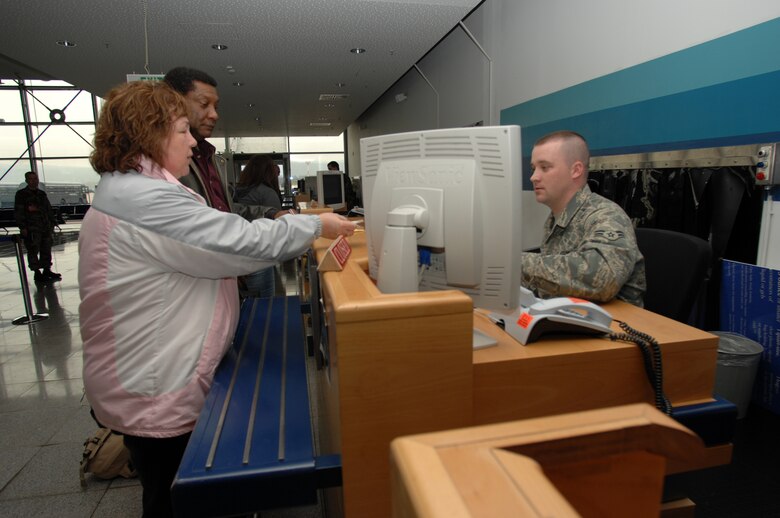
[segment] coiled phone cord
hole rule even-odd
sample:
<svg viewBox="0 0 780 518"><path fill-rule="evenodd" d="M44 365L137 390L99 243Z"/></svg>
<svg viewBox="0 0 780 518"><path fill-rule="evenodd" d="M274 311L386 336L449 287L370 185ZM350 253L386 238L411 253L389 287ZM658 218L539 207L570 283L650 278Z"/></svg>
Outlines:
<svg viewBox="0 0 780 518"><path fill-rule="evenodd" d="M624 333L610 333L609 338L613 341L622 341L636 344L640 349L642 353L646 373L649 381L654 392L655 400L655 406L666 415L671 415L672 409L671 405L663 390L663 375L661 351L659 344L653 337L647 334L630 327L627 323L617 320L616 321Z"/></svg>

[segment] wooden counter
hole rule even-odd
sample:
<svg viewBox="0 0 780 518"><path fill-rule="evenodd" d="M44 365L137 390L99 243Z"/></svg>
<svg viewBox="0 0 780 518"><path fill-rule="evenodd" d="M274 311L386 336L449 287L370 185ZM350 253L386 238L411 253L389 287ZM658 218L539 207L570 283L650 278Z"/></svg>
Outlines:
<svg viewBox="0 0 780 518"><path fill-rule="evenodd" d="M679 465L696 465L705 454L704 444L695 434L647 404L634 404L622 406L399 438L392 442L393 516L410 518L529 517L657 517L662 510L661 501L666 463L670 461Z"/></svg>
<svg viewBox="0 0 780 518"><path fill-rule="evenodd" d="M331 207L319 205L315 203L303 201L297 204L301 214L318 214L323 213L334 212Z"/></svg>
<svg viewBox="0 0 780 518"><path fill-rule="evenodd" d="M474 422L480 424L547 415L653 400L653 391L647 379L637 346L633 344L586 337L548 338L523 346L504 333L486 318L476 314L473 325L497 338L499 345L474 352ZM613 301L603 306L613 317L655 337L662 347L664 386L666 394L674 407L711 401L717 356L717 340L713 335L620 301ZM613 321L612 328L619 332L619 327Z"/></svg>
<svg viewBox="0 0 780 518"><path fill-rule="evenodd" d="M390 516L390 440L400 436L627 404L653 401L653 393L645 374L641 354L635 345L598 338L544 339L523 347L472 308L471 299L459 291L429 292L387 295L380 293L367 274L365 234L361 231L350 239L353 251L343 271L321 273L321 288L327 322L328 362L319 381L322 394L320 424L326 453L342 453L344 513L349 517ZM653 335L662 345L665 391L674 406L711 401L717 354L717 337L619 301L603 306L614 316L635 328ZM473 325L498 338L499 345L474 352L471 346ZM314 245L319 259L331 241L320 239Z"/></svg>

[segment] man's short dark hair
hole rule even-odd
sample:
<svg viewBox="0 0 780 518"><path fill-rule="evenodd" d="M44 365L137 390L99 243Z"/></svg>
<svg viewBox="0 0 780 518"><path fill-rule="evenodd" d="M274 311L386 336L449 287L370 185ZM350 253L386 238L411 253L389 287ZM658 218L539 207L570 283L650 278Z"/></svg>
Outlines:
<svg viewBox="0 0 780 518"><path fill-rule="evenodd" d="M183 95L185 95L194 89L193 81L199 81L217 88L217 83L215 79L205 72L196 69L185 67L177 67L167 72L164 79L171 87Z"/></svg>
<svg viewBox="0 0 780 518"><path fill-rule="evenodd" d="M590 155L588 144L584 137L580 134L576 132L567 130L560 130L546 135L537 140L534 147L553 141L560 140L566 144L567 157L571 164L575 161L581 161L585 167L586 171L589 165Z"/></svg>
<svg viewBox="0 0 780 518"><path fill-rule="evenodd" d="M29 171L24 174L25 181L27 181L28 180L30 175L36 175L37 177L37 173L34 171Z"/></svg>
<svg viewBox="0 0 780 518"><path fill-rule="evenodd" d="M335 167L335 170L340 170L340 168L339 163L335 161L332 161L327 164L327 166L328 168Z"/></svg>

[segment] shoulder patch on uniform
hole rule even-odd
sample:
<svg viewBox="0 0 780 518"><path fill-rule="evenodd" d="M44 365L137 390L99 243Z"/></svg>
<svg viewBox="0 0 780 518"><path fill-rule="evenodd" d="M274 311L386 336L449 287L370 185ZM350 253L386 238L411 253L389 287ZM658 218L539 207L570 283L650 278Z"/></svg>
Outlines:
<svg viewBox="0 0 780 518"><path fill-rule="evenodd" d="M622 239L625 235L623 231L619 230L609 229L604 230L595 230L596 235L600 236L610 241L614 241L620 239Z"/></svg>

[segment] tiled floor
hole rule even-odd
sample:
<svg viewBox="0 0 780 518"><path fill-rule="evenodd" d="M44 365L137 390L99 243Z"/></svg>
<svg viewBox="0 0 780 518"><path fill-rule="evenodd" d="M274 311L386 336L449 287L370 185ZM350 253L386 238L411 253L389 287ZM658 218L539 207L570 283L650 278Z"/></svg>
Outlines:
<svg viewBox="0 0 780 518"><path fill-rule="evenodd" d="M62 281L48 286L37 287L30 283L32 313L49 313L49 318L31 325L13 325L12 320L26 314L13 245L7 241L0 243L0 390L0 516L9 517L51 516L70 517L133 517L141 515L141 489L137 480L120 479L105 481L89 476L86 490L80 487L78 468L84 441L96 428L82 394L82 345L78 325L77 246L76 242L78 225L65 226L54 249L54 270L62 273Z"/></svg>
<svg viewBox="0 0 780 518"><path fill-rule="evenodd" d="M49 318L31 325L12 325L13 320L26 314L14 246L9 241L0 241L0 517L116 518L141 516L141 488L137 479L104 481L87 474L87 489L81 488L78 471L84 440L96 430L87 402L82 397L82 345L78 324L77 243L79 224L63 225L53 252L54 270L62 274L62 281L48 286L36 287L30 274L30 305L33 313L49 313ZM263 517L288 518L313 518L322 514L318 506L263 512ZM5 233L0 229L0 240Z"/></svg>
<svg viewBox="0 0 780 518"><path fill-rule="evenodd" d="M13 325L12 320L26 314L13 244L0 241L0 517L93 517L137 517L141 515L141 488L136 480L103 481L89 476L87 489L81 489L78 468L84 441L96 428L82 395L82 345L78 328L77 239L78 225L65 225L54 250L54 269L62 274L62 281L46 287L30 286L32 312L48 312L49 318L33 325ZM747 417L738 423L732 464L683 477L689 495L698 505L696 518L745 517L780 517L780 416L752 407ZM323 515L318 506L261 513L264 518L313 518ZM276 292L296 292L290 274Z"/></svg>

